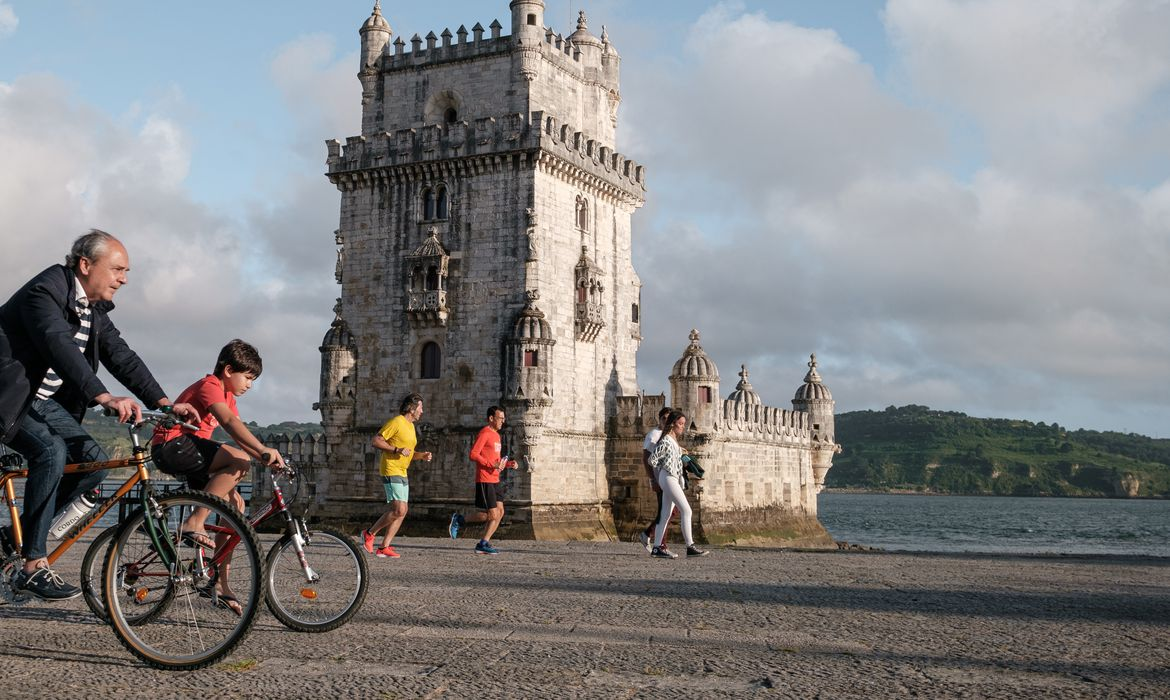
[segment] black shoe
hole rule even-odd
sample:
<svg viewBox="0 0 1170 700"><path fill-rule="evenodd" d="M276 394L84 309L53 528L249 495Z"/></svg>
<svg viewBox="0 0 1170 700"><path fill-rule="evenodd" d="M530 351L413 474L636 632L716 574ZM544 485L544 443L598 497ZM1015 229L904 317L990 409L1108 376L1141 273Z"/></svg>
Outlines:
<svg viewBox="0 0 1170 700"><path fill-rule="evenodd" d="M0 527L0 558L6 558L16 553L13 541L11 524Z"/></svg>
<svg viewBox="0 0 1170 700"><path fill-rule="evenodd" d="M675 559L678 555L672 552L664 546L660 547L654 547L651 552L651 556L656 558Z"/></svg>
<svg viewBox="0 0 1170 700"><path fill-rule="evenodd" d="M22 571L15 576L12 583L14 590L27 592L39 598L52 601L73 599L81 594L81 588L65 583L61 577L47 567L40 567L30 573Z"/></svg>
<svg viewBox="0 0 1170 700"><path fill-rule="evenodd" d="M687 557L700 557L708 555L709 552L700 549L692 545L687 547L686 553Z"/></svg>

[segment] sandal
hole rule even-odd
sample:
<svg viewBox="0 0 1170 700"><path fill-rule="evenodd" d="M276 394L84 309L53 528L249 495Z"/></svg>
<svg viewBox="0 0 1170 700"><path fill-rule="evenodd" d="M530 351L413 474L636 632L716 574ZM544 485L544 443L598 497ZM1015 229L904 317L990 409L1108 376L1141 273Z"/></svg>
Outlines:
<svg viewBox="0 0 1170 700"><path fill-rule="evenodd" d="M179 540L181 544L195 548L201 548L214 550L216 546L214 541L206 531L200 530L194 530L190 531L181 531L179 535Z"/></svg>
<svg viewBox="0 0 1170 700"><path fill-rule="evenodd" d="M196 589L200 597L212 600L217 607L231 611L238 617L242 617L242 607L235 595L231 594L225 594L216 592L213 585L203 588Z"/></svg>

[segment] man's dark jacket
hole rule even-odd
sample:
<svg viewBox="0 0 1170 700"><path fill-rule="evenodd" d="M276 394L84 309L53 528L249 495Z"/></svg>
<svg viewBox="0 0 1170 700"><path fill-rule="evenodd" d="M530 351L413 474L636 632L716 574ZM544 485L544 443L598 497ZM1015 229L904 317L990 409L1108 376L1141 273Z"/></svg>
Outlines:
<svg viewBox="0 0 1170 700"><path fill-rule="evenodd" d="M96 374L99 362L121 383L149 407L156 407L165 394L138 355L129 348L108 316L115 304L107 301L92 302L90 340L83 355L73 339L81 323L74 306L75 273L64 265L54 265L37 275L13 295L0 309L0 440L7 444L14 436L50 366L64 382L53 398L80 421L93 398L107 390Z"/></svg>

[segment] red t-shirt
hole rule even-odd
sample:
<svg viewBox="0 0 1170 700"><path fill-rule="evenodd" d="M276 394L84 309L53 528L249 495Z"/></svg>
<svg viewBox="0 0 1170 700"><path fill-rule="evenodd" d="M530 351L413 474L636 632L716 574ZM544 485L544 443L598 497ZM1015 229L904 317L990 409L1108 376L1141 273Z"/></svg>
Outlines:
<svg viewBox="0 0 1170 700"><path fill-rule="evenodd" d="M470 452L470 458L477 466L476 477L476 483L498 483L500 479L500 472L496 468L501 458L501 438L497 431L486 425L478 434L475 442Z"/></svg>
<svg viewBox="0 0 1170 700"><path fill-rule="evenodd" d="M209 440L219 423L210 410L210 406L216 403L226 403L232 414L238 417L235 395L226 389L221 380L213 375L207 375L202 379L196 382L183 391L177 399L175 403L189 403L199 412L201 419L198 430L194 435ZM158 445L177 437L184 432L184 428L177 427L167 430L156 428L152 440L152 445Z"/></svg>

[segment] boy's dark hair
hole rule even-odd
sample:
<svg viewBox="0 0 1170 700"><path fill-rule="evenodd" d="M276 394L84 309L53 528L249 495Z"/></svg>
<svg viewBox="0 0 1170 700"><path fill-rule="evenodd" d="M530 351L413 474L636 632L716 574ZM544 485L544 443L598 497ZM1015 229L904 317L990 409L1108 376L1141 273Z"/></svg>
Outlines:
<svg viewBox="0 0 1170 700"><path fill-rule="evenodd" d="M423 401L423 397L417 393L411 393L404 397L400 405L400 414L404 415L411 412Z"/></svg>
<svg viewBox="0 0 1170 700"><path fill-rule="evenodd" d="M250 344L240 339L233 339L221 349L215 365L214 374L220 377L225 367L231 366L234 372L250 373L259 378L262 372L262 360L256 348Z"/></svg>
<svg viewBox="0 0 1170 700"><path fill-rule="evenodd" d="M503 412L504 409L496 405L492 405L487 409L485 419L489 420L493 418L496 412Z"/></svg>
<svg viewBox="0 0 1170 700"><path fill-rule="evenodd" d="M658 411L658 420L661 421L665 417L669 415L672 411L671 407L665 406Z"/></svg>

